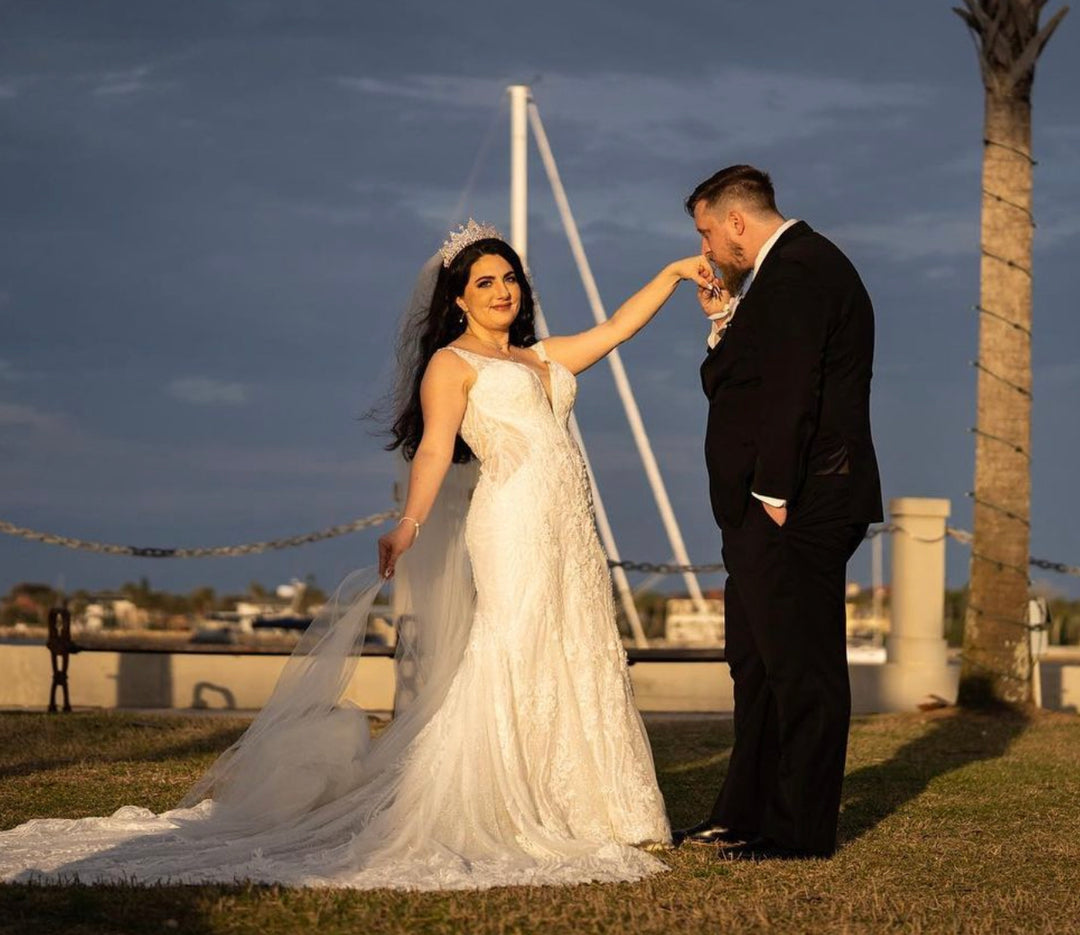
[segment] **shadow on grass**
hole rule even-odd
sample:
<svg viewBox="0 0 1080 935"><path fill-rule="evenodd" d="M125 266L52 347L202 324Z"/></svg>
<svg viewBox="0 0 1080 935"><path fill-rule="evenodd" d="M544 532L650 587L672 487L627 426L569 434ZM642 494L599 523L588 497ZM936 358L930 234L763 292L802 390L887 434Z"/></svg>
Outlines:
<svg viewBox="0 0 1080 935"><path fill-rule="evenodd" d="M98 731L88 732L87 740L99 740L100 746L97 750L80 744L78 749L67 755L39 755L29 750L15 762L0 765L0 780L28 776L90 762L102 763L133 762L145 763L162 762L185 758L192 755L220 753L233 743L243 731L243 726L220 727L175 743L128 745L127 749L114 749L118 739L115 732L97 737ZM74 745L80 738L74 733L59 739L65 745ZM124 730L139 729L143 725L124 725Z"/></svg>
<svg viewBox="0 0 1080 935"><path fill-rule="evenodd" d="M662 722L650 724L649 733L654 755L658 780L673 828L686 827L699 821L710 809L726 774L729 756L734 740L731 721L681 724L674 728Z"/></svg>
<svg viewBox="0 0 1080 935"><path fill-rule="evenodd" d="M902 744L884 761L852 770L845 777L839 832L840 843L855 841L923 792L934 779L975 762L992 760L1002 756L1030 723L1026 716L1010 708L988 714L953 709L927 714L918 736ZM656 726L650 731L660 784L673 827L683 827L700 820L708 812L726 774L733 739L731 723L683 727L674 731ZM911 731L911 720L904 729Z"/></svg>
<svg viewBox="0 0 1080 935"><path fill-rule="evenodd" d="M207 888L199 891L181 886L133 887L120 885L74 886L21 885L0 885L0 933L32 932L37 935L88 935L101 932L152 933L179 931L193 935L211 935L222 930L212 921L212 903L225 892Z"/></svg>
<svg viewBox="0 0 1080 935"><path fill-rule="evenodd" d="M1006 709L990 713L950 709L928 716L932 723L922 734L899 747L888 760L859 768L845 776L839 831L840 844L849 843L861 837L922 793L934 779L976 762L992 760L1001 757L1030 724L1030 719L1018 710Z"/></svg>

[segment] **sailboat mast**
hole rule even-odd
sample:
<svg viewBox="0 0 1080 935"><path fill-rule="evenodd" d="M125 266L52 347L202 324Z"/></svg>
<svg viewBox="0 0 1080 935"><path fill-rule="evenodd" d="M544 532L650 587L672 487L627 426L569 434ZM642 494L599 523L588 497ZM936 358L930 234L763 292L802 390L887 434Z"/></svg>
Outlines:
<svg viewBox="0 0 1080 935"><path fill-rule="evenodd" d="M527 253L528 142L528 105L530 97L530 88L524 85L509 86L511 133L511 177L510 210L511 245L521 258L523 265L528 268Z"/></svg>

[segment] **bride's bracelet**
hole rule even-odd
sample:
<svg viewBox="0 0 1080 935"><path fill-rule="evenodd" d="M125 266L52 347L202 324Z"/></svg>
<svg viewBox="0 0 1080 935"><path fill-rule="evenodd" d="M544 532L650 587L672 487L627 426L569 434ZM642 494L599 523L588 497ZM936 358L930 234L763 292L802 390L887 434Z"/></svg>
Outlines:
<svg viewBox="0 0 1080 935"><path fill-rule="evenodd" d="M419 536L422 523L411 517L403 515L399 520L399 526L407 521L413 523L415 531L413 542L417 540Z"/></svg>

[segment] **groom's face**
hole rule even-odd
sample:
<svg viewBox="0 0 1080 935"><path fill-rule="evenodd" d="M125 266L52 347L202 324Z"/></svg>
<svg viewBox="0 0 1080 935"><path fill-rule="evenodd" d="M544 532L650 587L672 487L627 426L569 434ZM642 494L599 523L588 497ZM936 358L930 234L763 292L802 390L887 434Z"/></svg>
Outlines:
<svg viewBox="0 0 1080 935"><path fill-rule="evenodd" d="M711 206L703 200L695 204L694 217L695 225L701 237L702 252L720 272L726 287L731 291L737 291L738 285L753 264L747 261L747 253L741 242L745 227L741 222L741 217L736 211L722 211L719 206Z"/></svg>

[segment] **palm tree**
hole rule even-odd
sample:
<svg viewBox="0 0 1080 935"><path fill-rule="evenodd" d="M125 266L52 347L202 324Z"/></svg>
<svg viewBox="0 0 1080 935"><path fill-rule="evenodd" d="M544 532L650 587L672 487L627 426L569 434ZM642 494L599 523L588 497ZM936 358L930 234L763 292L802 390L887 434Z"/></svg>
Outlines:
<svg viewBox="0 0 1080 935"><path fill-rule="evenodd" d="M964 6L953 10L965 21L975 41L985 92L984 141L982 188L980 316L977 397L974 532L970 576L970 598L966 614L960 700L964 704L1025 703L1031 699L1031 671L1027 624L1030 493L1031 332L1032 240L1034 225L1032 216L1031 95L1036 60L1069 8L1063 7L1041 28L1038 19L1048 0L963 0Z"/></svg>

